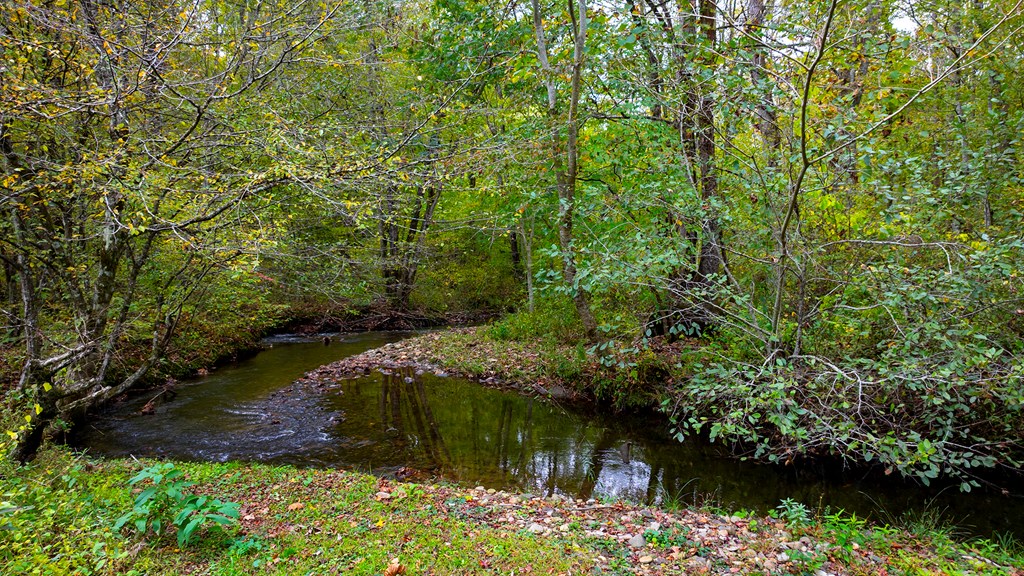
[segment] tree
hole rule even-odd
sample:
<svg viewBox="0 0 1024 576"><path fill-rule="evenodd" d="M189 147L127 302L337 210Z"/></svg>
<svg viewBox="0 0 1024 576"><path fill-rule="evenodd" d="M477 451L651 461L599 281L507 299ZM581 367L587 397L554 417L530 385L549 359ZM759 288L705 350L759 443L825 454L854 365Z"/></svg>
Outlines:
<svg viewBox="0 0 1024 576"><path fill-rule="evenodd" d="M532 0L532 14L537 45L537 56L547 96L547 116L550 141L549 149L558 195L558 238L562 262L562 272L567 291L571 296L588 340L595 340L597 332L597 323L592 312L587 292L579 284L577 257L573 235L579 167L579 138L581 121L579 111L585 60L588 20L586 0L570 1L568 8L570 23L572 54L568 107L564 121L560 116L556 73L548 56L548 41L539 0ZM563 120L565 135L563 140L561 124Z"/></svg>
<svg viewBox="0 0 1024 576"><path fill-rule="evenodd" d="M264 194L292 180L265 153L270 146L260 133L249 128L253 108L238 104L266 87L276 73L302 49L334 13L309 3L282 5L210 2L169 4L145 2L101 3L90 0L56 5L25 0L0 6L5 63L0 128L5 206L4 255L9 281L16 277L21 309L13 314L25 349L19 385L36 396L37 414L20 438L15 455L24 460L36 450L48 421L103 402L138 382L157 363L173 334L186 301L203 291L206 275L232 259L217 249L227 224L243 212L266 201ZM149 357L113 380L124 341L141 331L150 332ZM290 17L286 21L270 13L279 7Z"/></svg>

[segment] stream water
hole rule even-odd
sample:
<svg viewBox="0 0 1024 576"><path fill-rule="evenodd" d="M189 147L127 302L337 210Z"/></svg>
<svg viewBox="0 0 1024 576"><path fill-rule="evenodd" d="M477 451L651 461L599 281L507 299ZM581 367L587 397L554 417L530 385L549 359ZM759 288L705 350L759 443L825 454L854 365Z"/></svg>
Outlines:
<svg viewBox="0 0 1024 576"><path fill-rule="evenodd" d="M254 357L176 386L174 397L159 397L153 414L142 415L142 408L156 392L119 403L76 432L71 445L104 456L150 456L213 461L239 460L326 467L346 467L389 475L405 467L465 484L548 495L556 493L578 498L616 497L645 502L716 503L729 510L751 509L765 514L787 497L807 504L812 510L828 508L888 522L907 514L940 513L967 533L988 536L1000 531L1024 537L1024 498L1018 495L930 490L898 479L860 480L841 474L753 464L720 457L715 447L696 440L678 443L668 436L664 422L653 417L630 417L584 414L534 399L490 389L465 380L424 375L375 373L321 388L293 383L307 370L406 337L408 333L343 334L326 347L320 339L282 336L266 340L268 348Z"/></svg>

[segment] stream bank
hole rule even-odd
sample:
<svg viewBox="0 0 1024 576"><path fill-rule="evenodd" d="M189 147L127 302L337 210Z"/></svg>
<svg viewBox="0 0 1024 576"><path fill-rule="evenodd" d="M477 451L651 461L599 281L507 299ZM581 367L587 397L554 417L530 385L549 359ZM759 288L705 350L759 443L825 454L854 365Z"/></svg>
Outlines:
<svg viewBox="0 0 1024 576"><path fill-rule="evenodd" d="M517 340L495 339L490 325L449 329L422 334L339 360L306 373L301 381L321 384L375 371L429 373L466 378L488 387L512 391L570 407L574 410L610 414L644 415L653 426L667 432L673 425L659 409L671 391L665 381L686 376L669 367L681 347L693 345L685 340L669 343L655 339L640 357L638 368L627 370L604 366L581 346L560 345L547 341L533 345ZM814 478L833 486L847 485L874 494L890 491L905 494L916 492L953 525L970 525L969 514L960 510L959 500L970 500L969 495L957 499L958 482L934 481L931 486L923 486L913 479L893 475L883 467L821 455L799 458L785 464L764 462L756 468L776 470L782 476ZM985 495L986 507L1016 509L1021 506L1020 473L1016 472L1000 476L990 472L987 489L974 491ZM754 461L740 446L727 446L724 442L708 443L706 436L692 435L686 443L702 443L704 452L722 457ZM1020 526L998 528L991 525L979 532L985 534L1003 532L1020 533ZM608 393L621 385L626 394L618 396ZM854 506L859 515L866 510Z"/></svg>
<svg viewBox="0 0 1024 576"><path fill-rule="evenodd" d="M546 377L545 368L559 365L559 356L579 353L571 348L532 349L515 343L497 345L479 342L481 328L424 333L386 332L333 335L325 346L322 336L278 336L264 340L266 349L255 357L181 383L169 394L140 394L100 414L70 439L73 445L107 457L159 457L179 460L240 461L361 470L387 477L440 478L494 489L583 498L608 497L646 503L698 505L711 501L728 510L772 511L784 499L798 501L818 512L842 510L877 522L898 523L901 517L934 514L974 535L1023 534L1022 500L981 491L966 495L921 486L893 477L864 477L858 470L826 465L806 458L798 466L764 465L727 456L724 445L695 435L680 443L671 438L664 415L651 410L615 412L600 410L566 380Z"/></svg>

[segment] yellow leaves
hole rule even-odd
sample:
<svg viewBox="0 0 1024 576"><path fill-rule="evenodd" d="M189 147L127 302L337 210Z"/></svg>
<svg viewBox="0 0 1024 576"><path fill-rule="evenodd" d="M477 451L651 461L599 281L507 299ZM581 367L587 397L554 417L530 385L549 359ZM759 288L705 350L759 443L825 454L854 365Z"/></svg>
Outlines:
<svg viewBox="0 0 1024 576"><path fill-rule="evenodd" d="M41 414L42 410L42 408L37 402L34 406L34 408L36 415L37 415Z"/></svg>
<svg viewBox="0 0 1024 576"><path fill-rule="evenodd" d="M52 389L52 385L49 383L44 383L43 386L44 391L47 392L51 391Z"/></svg>

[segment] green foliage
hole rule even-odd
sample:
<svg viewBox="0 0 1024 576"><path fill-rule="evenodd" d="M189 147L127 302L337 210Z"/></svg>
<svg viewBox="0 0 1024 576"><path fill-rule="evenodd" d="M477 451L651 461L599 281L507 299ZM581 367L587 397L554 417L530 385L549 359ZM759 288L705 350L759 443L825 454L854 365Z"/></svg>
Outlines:
<svg viewBox="0 0 1024 576"><path fill-rule="evenodd" d="M182 472L171 463L164 463L145 468L129 480L129 486L143 485L141 492L136 496L131 510L120 517L113 523L113 530L120 530L127 525L141 536L151 530L160 539L164 527L172 523L177 528L178 546L185 546L192 542L202 528L209 525L227 526L238 522L239 504L199 495L186 494L184 490L195 484L184 479Z"/></svg>
<svg viewBox="0 0 1024 576"><path fill-rule="evenodd" d="M955 325L934 318L942 311L941 302L920 315L905 313L902 331L890 330L872 355L833 360L813 350L793 361L777 358L770 364L743 363L732 359L692 363L688 368L693 377L679 383L674 395L677 412L672 417L680 438L690 433L706 432L712 440L738 441L752 448L755 457L782 462L805 455L831 455L919 478L925 485L941 476L959 479L964 492L977 486L973 471L1004 465L1016 466L1021 456L1015 443L1006 443L1024 424L1024 391L1014 384L1024 368L1019 357L997 341L1006 337L980 321ZM877 333L867 329L864 337L878 339ZM938 279L931 283L932 289L943 289ZM885 315L891 329L894 311ZM883 306L897 303L880 297ZM902 299L904 312L913 305ZM980 278L971 290L981 289Z"/></svg>
<svg viewBox="0 0 1024 576"><path fill-rule="evenodd" d="M563 296L546 296L538 299L532 312L522 309L495 322L489 328L489 336L500 341L516 341L532 343L541 340L552 340L558 343L576 344L582 336L571 300Z"/></svg>
<svg viewBox="0 0 1024 576"><path fill-rule="evenodd" d="M8 460L0 461L0 562L10 574L51 574L57 576L72 574L103 574L126 573L130 556L119 537L108 527L111 513L111 499L115 497L114 480L108 477L96 478L89 464L63 453L56 455L52 453L40 458L32 467L17 467Z"/></svg>
<svg viewBox="0 0 1024 576"><path fill-rule="evenodd" d="M647 529L643 532L643 536L647 543L660 548L669 548L676 546L683 548L695 547L699 549L702 545L699 542L690 540L687 536L690 530L686 525L680 528L657 529L659 530Z"/></svg>
<svg viewBox="0 0 1024 576"><path fill-rule="evenodd" d="M593 376L592 389L597 399L608 404L615 410L636 409L656 404L658 398L662 397L665 390L670 387L672 370L665 358L648 349L641 350L631 346L623 346L615 340L609 340L588 349L588 355L597 358L602 369Z"/></svg>
<svg viewBox="0 0 1024 576"><path fill-rule="evenodd" d="M847 516L842 509L831 514L827 509L823 515L822 522L825 534L829 535L833 545L830 549L832 555L845 561L849 561L853 556L855 549L864 545L866 541L865 534L868 530L867 522L852 515Z"/></svg>
<svg viewBox="0 0 1024 576"><path fill-rule="evenodd" d="M780 518L785 521L788 526L795 527L803 527L809 525L813 519L810 511L808 507L802 503L789 498L782 500L776 509Z"/></svg>
<svg viewBox="0 0 1024 576"><path fill-rule="evenodd" d="M426 255L430 262L417 277L417 283L412 295L413 307L434 312L453 314L492 311L507 311L518 305L523 300L524 285L517 276L520 272L514 269L509 250L507 236L488 237L456 231L439 233L428 245Z"/></svg>

